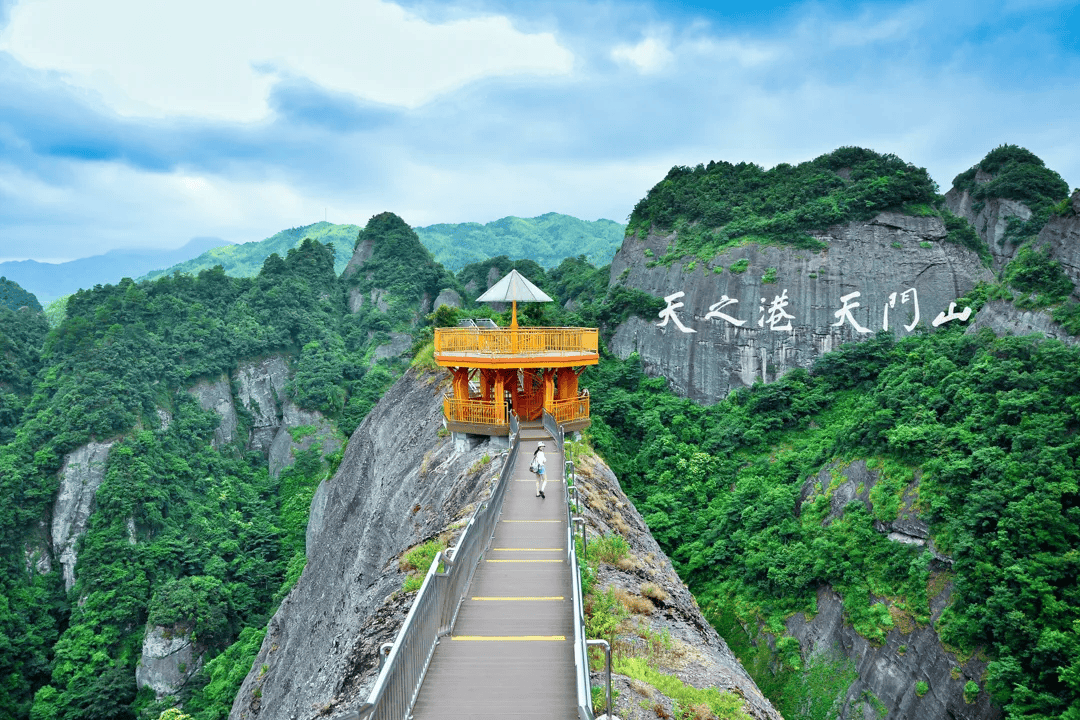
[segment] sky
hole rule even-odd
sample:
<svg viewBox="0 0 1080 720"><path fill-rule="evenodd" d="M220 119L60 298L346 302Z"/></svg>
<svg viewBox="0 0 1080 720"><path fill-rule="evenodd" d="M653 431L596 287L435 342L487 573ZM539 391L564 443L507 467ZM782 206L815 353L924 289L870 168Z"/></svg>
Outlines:
<svg viewBox="0 0 1080 720"><path fill-rule="evenodd" d="M1049 0L980 0L976 2L715 2L511 0L259 0L0 0L0 259L59 262L122 248L177 248L198 235L243 243L322 220L363 225L373 215L390 209L414 226L558 213L625 222L635 203L674 166L716 161L795 164L851 144L893 154L927 169L945 192L953 178L1003 142L1025 146L1077 188L1080 180L1080 3Z"/></svg>

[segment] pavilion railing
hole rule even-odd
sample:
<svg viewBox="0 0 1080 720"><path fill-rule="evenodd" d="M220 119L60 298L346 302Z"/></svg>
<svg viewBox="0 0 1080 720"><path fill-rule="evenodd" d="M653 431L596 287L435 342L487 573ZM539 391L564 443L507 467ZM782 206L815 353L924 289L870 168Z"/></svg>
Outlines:
<svg viewBox="0 0 1080 720"><path fill-rule="evenodd" d="M598 354L598 330L594 328L554 327L523 327L515 329L507 328L491 329L469 328L439 328L435 330L434 351L436 355L498 356L503 355L561 355L570 354L593 355Z"/></svg>
<svg viewBox="0 0 1080 720"><path fill-rule="evenodd" d="M448 395L443 397L444 415L448 421L491 426L504 426L509 424L510 410L509 406L504 403L501 408L492 402L483 400L465 399L456 399Z"/></svg>
<svg viewBox="0 0 1080 720"><path fill-rule="evenodd" d="M560 425L584 419L588 419L590 415L590 400L588 395L580 395L573 398L563 399L554 401L551 414L554 418L555 422Z"/></svg>

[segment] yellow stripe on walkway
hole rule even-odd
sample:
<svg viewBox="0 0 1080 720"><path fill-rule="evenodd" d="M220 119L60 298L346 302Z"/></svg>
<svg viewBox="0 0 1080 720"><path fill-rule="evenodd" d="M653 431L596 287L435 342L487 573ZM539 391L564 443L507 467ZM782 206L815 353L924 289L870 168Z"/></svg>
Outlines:
<svg viewBox="0 0 1080 720"><path fill-rule="evenodd" d="M470 598L474 601L562 601L566 598L562 596L532 596L510 597L486 597L479 596Z"/></svg>
<svg viewBox="0 0 1080 720"><path fill-rule="evenodd" d="M492 548L491 551L521 552L563 552L564 548Z"/></svg>
<svg viewBox="0 0 1080 720"><path fill-rule="evenodd" d="M567 637L560 635L554 635L552 636L452 636L452 640L461 641L503 642L532 641L565 641Z"/></svg>

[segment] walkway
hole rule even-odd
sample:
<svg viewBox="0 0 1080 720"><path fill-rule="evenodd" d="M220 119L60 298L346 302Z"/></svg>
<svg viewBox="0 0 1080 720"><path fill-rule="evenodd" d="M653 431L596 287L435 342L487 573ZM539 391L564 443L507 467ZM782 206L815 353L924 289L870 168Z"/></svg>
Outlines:
<svg viewBox="0 0 1080 720"><path fill-rule="evenodd" d="M563 460L550 440L546 441L547 466L552 480L547 483L544 500L535 496L534 476L528 468L541 431L523 427L519 455L491 546L480 562L459 613L453 636L443 638L437 647L413 711L415 720L479 718L532 718L576 720L576 681L574 676L572 582L567 560L565 487L562 478Z"/></svg>

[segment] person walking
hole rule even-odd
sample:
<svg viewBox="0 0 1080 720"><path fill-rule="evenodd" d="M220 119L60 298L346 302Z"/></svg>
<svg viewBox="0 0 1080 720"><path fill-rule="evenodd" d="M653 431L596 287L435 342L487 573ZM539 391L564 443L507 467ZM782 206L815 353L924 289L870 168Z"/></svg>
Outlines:
<svg viewBox="0 0 1080 720"><path fill-rule="evenodd" d="M531 468L537 477L536 482L536 496L546 500L544 489L546 485L546 457L543 451L545 445L543 442L539 442L533 456Z"/></svg>

